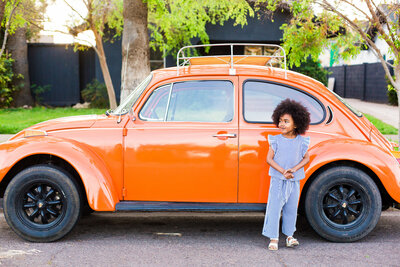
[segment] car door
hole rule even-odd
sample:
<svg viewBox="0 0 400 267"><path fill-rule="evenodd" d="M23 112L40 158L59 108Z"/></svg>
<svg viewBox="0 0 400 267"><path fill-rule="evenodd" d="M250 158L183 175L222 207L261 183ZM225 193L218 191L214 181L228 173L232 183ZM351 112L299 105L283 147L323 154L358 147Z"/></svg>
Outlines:
<svg viewBox="0 0 400 267"><path fill-rule="evenodd" d="M213 78L199 78L195 80L179 79L162 84L156 85L145 94L146 101L141 101L141 105L134 110L136 121L127 125L127 132L124 143L125 147L124 158L124 200L149 201L215 202L237 202L238 148L238 115L235 109L238 105L237 94L238 78L230 76Z"/></svg>
<svg viewBox="0 0 400 267"><path fill-rule="evenodd" d="M244 76L240 78L241 89L239 96L241 105L239 111L240 116L239 121L240 136L239 141L240 145L239 150L239 174L238 203L263 203L267 202L270 179L268 173L269 167L266 162L266 158L269 146L267 138L269 134L276 135L281 133L279 129L274 125L271 117L275 108L279 103L287 98L295 100L302 103L307 108L310 113L311 125L305 136L311 136L315 125L320 124L325 118L325 110L321 102L315 97L300 88L293 87L285 84L266 80L262 80ZM312 143L316 142L314 136L310 137Z"/></svg>

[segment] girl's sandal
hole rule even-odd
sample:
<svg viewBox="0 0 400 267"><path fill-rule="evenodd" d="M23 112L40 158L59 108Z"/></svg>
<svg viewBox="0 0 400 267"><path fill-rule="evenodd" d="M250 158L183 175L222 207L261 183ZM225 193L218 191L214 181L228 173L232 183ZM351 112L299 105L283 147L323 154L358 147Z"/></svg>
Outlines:
<svg viewBox="0 0 400 267"><path fill-rule="evenodd" d="M298 246L299 244L298 240L291 236L290 236L286 238L286 247L290 247L292 248Z"/></svg>
<svg viewBox="0 0 400 267"><path fill-rule="evenodd" d="M269 250L274 251L278 250L278 240L276 239L271 239L269 244L268 247Z"/></svg>

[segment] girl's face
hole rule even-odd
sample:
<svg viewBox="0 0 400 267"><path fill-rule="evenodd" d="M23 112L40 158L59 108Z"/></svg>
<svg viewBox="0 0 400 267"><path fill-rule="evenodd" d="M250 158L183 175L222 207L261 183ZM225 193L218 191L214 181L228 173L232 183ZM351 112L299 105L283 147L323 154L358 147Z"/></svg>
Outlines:
<svg viewBox="0 0 400 267"><path fill-rule="evenodd" d="M295 131L296 126L295 125L292 116L289 114L285 114L281 116L279 120L279 124L278 127L279 127L281 131L283 136L287 137L291 137L296 136Z"/></svg>

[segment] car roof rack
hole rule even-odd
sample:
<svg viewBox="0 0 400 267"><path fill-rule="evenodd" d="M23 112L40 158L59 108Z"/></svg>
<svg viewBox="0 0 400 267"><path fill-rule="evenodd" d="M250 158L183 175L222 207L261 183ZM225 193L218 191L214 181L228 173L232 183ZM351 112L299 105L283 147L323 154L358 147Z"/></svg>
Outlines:
<svg viewBox="0 0 400 267"><path fill-rule="evenodd" d="M267 66L271 67L278 66L285 70L285 79L287 79L286 52L281 46L273 44L263 44L241 43L223 43L219 44L214 44L194 45L182 47L177 54L177 76L179 76L181 67L196 65L217 64L226 64L230 66L229 73L231 75L236 75L236 70L234 66L239 64L256 65ZM200 48L215 47L218 46L226 46L230 47L230 55L218 55L196 56L191 56L191 50L195 50ZM263 53L263 55L255 55L251 54L247 55L234 55L234 47L240 46L259 47ZM187 52L187 57L184 53Z"/></svg>

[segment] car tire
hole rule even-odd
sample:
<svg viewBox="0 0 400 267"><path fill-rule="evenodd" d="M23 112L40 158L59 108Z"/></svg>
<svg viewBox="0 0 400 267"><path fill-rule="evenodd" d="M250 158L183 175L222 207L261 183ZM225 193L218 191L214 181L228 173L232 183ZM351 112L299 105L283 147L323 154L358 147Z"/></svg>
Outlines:
<svg viewBox="0 0 400 267"><path fill-rule="evenodd" d="M340 166L329 169L319 174L310 186L306 194L305 205L306 216L313 229L321 236L329 241L338 242L352 242L360 239L364 237L372 231L378 222L381 214L382 206L381 196L378 188L372 179L364 172L356 168L345 166Z"/></svg>
<svg viewBox="0 0 400 267"><path fill-rule="evenodd" d="M8 185L4 195L3 209L6 220L10 227L21 237L29 241L36 242L50 242L55 241L63 237L71 231L79 219L81 211L80 197L77 185L68 173L58 167L49 165L37 165L26 169L17 174Z"/></svg>

